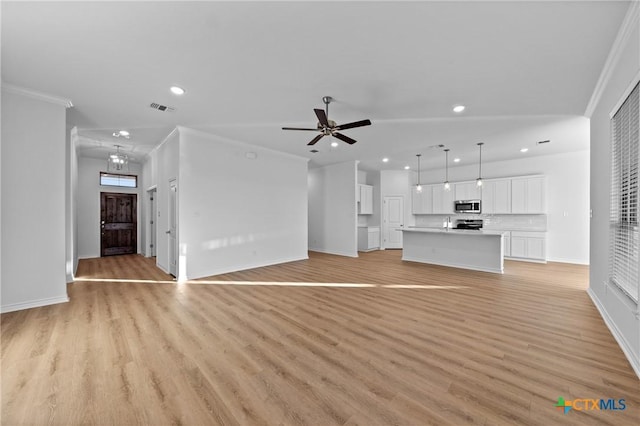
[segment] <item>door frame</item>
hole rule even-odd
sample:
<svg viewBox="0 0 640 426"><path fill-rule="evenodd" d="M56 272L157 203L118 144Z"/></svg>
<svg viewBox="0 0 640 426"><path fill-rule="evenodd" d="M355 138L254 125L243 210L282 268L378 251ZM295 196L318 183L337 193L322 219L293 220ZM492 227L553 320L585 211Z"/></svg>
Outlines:
<svg viewBox="0 0 640 426"><path fill-rule="evenodd" d="M167 209L168 213L167 222L167 227L170 228L166 231L167 239L167 248L168 270L170 274L177 278L179 273L179 267L178 258L179 258L178 247L178 183L176 178L173 178L168 181L168 204ZM172 225L171 222L173 216L174 230L171 229ZM172 207L172 197L174 198ZM171 195L173 191L175 195ZM173 244L171 244L173 238Z"/></svg>
<svg viewBox="0 0 640 426"><path fill-rule="evenodd" d="M138 220L138 194L131 192L100 191L100 226L99 230L100 250L100 257L106 257L103 236L102 232L104 227L103 212L103 195L119 195L132 196L133 198L132 214L134 227L132 235L133 235L133 254L138 253L138 226L139 228Z"/></svg>
<svg viewBox="0 0 640 426"><path fill-rule="evenodd" d="M402 213L402 223L399 227L404 227L404 222L406 221L405 204L405 199L404 195L387 195L383 197L382 210L382 225L381 232L382 230L381 241L381 249L386 250L387 246L388 227L388 214L387 203L388 199L395 198L401 199ZM389 248L392 249L400 249L403 247L395 248Z"/></svg>

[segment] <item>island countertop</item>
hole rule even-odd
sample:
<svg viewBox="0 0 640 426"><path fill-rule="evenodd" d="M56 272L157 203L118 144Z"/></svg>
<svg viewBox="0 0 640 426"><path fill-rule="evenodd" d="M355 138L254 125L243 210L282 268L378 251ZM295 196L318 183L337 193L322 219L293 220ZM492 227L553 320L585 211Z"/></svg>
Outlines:
<svg viewBox="0 0 640 426"><path fill-rule="evenodd" d="M504 273L504 263L503 256L504 252L503 237L506 231L492 230L477 230L434 228L414 228L399 228L403 233L403 249L402 260L440 265L496 273Z"/></svg>
<svg viewBox="0 0 640 426"><path fill-rule="evenodd" d="M480 230L462 229L448 228L450 229L442 228L416 227L409 227L407 228L398 228L398 230L405 232L416 232L439 233L451 234L474 235L503 235L508 231L494 230L486 230L482 229Z"/></svg>

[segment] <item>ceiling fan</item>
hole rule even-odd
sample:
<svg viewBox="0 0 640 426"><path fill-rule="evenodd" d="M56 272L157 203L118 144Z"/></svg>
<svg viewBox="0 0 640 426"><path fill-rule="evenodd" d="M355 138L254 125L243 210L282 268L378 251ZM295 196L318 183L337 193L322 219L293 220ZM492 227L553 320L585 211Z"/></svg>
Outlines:
<svg viewBox="0 0 640 426"><path fill-rule="evenodd" d="M339 131L364 126L371 125L371 121L369 119L338 125L337 125L335 121L328 119L328 107L333 98L329 96L326 96L322 98L325 105L325 110L319 109L313 109L318 119L317 128L305 128L283 127L282 130L292 130L315 131L321 132L320 134L310 141L307 145L313 145L319 141L323 136L332 136L349 144L355 144L357 141L338 132Z"/></svg>

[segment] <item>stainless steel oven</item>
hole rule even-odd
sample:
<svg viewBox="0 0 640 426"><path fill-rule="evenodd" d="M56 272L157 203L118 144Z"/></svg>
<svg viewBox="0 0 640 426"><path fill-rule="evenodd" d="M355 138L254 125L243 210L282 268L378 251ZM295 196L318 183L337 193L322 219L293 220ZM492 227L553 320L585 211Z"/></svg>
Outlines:
<svg viewBox="0 0 640 426"><path fill-rule="evenodd" d="M454 203L454 211L457 213L464 213L481 214L481 200L455 200Z"/></svg>

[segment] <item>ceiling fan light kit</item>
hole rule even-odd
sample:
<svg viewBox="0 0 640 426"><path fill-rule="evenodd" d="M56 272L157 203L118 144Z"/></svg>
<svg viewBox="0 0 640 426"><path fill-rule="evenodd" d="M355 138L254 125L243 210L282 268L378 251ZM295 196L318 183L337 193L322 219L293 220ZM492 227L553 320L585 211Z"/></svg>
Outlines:
<svg viewBox="0 0 640 426"><path fill-rule="evenodd" d="M338 132L344 130L359 127L371 125L371 121L367 119L365 120L338 125L333 120L329 120L328 115L328 109L329 105L333 100L333 98L329 96L324 96L322 99L325 106L325 110L319 109L314 109L314 112L318 120L317 128L305 128L283 127L284 130L320 131L320 134L311 140L307 145L315 145L323 136L332 136L351 145L357 142L357 141L343 134Z"/></svg>

